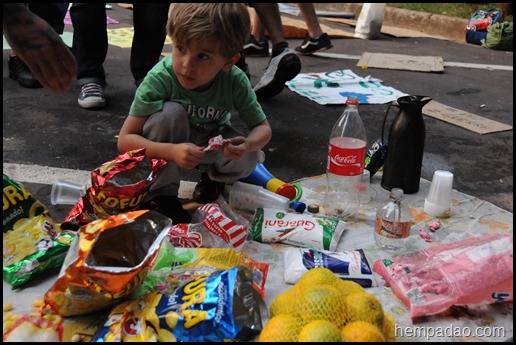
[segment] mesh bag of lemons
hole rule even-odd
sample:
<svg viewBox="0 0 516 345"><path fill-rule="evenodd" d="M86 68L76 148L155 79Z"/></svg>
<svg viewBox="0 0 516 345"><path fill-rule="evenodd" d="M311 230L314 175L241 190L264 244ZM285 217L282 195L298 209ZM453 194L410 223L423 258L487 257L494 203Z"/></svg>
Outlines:
<svg viewBox="0 0 516 345"><path fill-rule="evenodd" d="M375 296L367 292L358 283L338 278L330 269L320 267L309 270L293 287L277 296L272 302L269 311L271 316L256 340L258 342L375 342L396 341L394 332L395 322L391 314L384 310L381 304Z"/></svg>

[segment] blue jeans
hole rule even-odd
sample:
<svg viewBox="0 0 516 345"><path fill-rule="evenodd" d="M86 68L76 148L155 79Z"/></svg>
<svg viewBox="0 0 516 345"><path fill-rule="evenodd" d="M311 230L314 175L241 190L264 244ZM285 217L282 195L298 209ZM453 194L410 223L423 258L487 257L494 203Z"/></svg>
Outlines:
<svg viewBox="0 0 516 345"><path fill-rule="evenodd" d="M73 3L70 13L74 31L73 38L73 51L78 63L78 74L77 78L81 86L89 82L95 82L106 86L106 77L103 65L108 52L107 17L105 7L106 3ZM130 68L136 85L140 84L148 72L159 60L166 37L166 26L170 3L133 3L133 18L134 34L131 51Z"/></svg>

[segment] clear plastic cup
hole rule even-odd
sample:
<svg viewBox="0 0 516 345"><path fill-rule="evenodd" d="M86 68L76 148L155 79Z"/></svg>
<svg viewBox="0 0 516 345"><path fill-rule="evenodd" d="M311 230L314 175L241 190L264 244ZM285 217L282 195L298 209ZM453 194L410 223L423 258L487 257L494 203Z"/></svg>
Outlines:
<svg viewBox="0 0 516 345"><path fill-rule="evenodd" d="M453 174L450 172L442 170L436 170L434 173L429 192L424 204L424 212L435 217L449 217L451 214L451 201L453 181Z"/></svg>
<svg viewBox="0 0 516 345"><path fill-rule="evenodd" d="M82 197L83 193L83 186L81 185L66 181L58 180L52 185L51 196L51 205L75 205L80 198Z"/></svg>
<svg viewBox="0 0 516 345"><path fill-rule="evenodd" d="M258 208L272 208L284 210L289 210L290 200L283 196L268 190L260 186L237 181L231 187L229 191L229 205L233 208L249 212L253 212Z"/></svg>

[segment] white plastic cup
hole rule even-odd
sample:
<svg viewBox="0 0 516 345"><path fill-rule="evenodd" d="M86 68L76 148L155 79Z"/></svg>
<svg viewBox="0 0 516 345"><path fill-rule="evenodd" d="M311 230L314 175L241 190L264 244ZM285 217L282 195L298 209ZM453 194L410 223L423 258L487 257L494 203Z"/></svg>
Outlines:
<svg viewBox="0 0 516 345"><path fill-rule="evenodd" d="M364 205L370 202L371 198L370 183L370 171L366 169L365 168L361 176L360 181L357 187L359 195L360 203L362 205Z"/></svg>
<svg viewBox="0 0 516 345"><path fill-rule="evenodd" d="M290 200L283 196L268 190L260 186L237 181L231 186L229 193L229 205L233 208L249 212L253 212L258 208L271 208L285 210L289 210Z"/></svg>
<svg viewBox="0 0 516 345"><path fill-rule="evenodd" d="M75 205L80 198L81 198L83 194L83 190L82 185L76 184L68 181L58 180L52 185L51 196L51 205Z"/></svg>
<svg viewBox="0 0 516 345"><path fill-rule="evenodd" d="M435 217L449 217L451 214L451 201L453 181L453 174L450 172L442 170L436 170L434 173L429 192L427 197L425 200L424 209L425 213Z"/></svg>

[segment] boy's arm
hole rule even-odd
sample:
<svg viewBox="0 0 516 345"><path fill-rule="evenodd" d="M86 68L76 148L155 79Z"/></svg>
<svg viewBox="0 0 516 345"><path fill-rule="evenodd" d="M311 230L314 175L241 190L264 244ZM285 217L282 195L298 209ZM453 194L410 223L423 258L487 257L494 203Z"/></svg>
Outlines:
<svg viewBox="0 0 516 345"><path fill-rule="evenodd" d="M176 144L155 142L142 136L143 127L149 116L135 116L129 115L122 126L118 139L118 150L122 153L141 148L146 148L146 156L155 159L163 159L170 162L171 161L186 169L193 169L198 165L200 160L206 153L201 148L191 143L180 143Z"/></svg>
<svg viewBox="0 0 516 345"><path fill-rule="evenodd" d="M247 137L240 136L231 138L229 143L224 146L224 156L229 159L234 160L240 160L246 152L257 151L262 149L270 140L272 136L272 130L267 120L264 120L253 127Z"/></svg>

